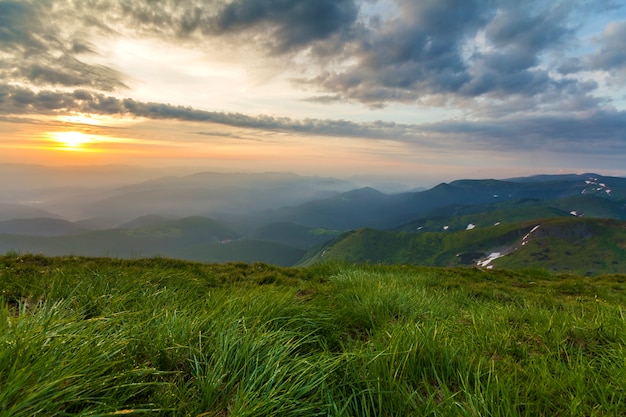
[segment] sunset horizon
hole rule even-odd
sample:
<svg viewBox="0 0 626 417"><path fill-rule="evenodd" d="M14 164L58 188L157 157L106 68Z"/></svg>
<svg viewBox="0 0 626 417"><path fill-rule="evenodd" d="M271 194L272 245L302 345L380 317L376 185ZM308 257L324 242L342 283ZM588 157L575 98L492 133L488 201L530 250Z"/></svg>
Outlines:
<svg viewBox="0 0 626 417"><path fill-rule="evenodd" d="M82 5L67 1L0 0L0 46L2 54L0 93L0 163L20 163L50 166L81 166L126 165L149 168L184 167L183 171L280 172L345 178L356 176L391 178L427 185L459 178L502 178L539 174L599 172L604 175L626 176L623 160L626 148L626 7L617 3L533 2L520 6L507 2L416 2L404 0L268 1L235 0L224 2L192 0L183 2L95 1Z"/></svg>

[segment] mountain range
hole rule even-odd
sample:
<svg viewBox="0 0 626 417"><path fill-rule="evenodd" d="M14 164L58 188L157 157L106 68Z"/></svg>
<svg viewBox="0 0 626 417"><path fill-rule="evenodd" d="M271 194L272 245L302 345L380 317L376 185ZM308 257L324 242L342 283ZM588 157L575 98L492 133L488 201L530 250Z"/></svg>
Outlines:
<svg viewBox="0 0 626 417"><path fill-rule="evenodd" d="M488 268L538 268L594 274L626 271L626 178L602 176L597 174L547 175L501 180L459 180L426 189L389 193L344 180L273 173L258 174L197 173L187 175L152 178L120 185L119 180L70 183L37 182L32 176L11 188L5 184L0 202L0 252L12 251L62 255L108 256L125 258L162 256L207 262L260 261L283 265L309 264L331 260L361 263L402 263L447 266L465 265ZM10 166L14 174L19 167Z"/></svg>

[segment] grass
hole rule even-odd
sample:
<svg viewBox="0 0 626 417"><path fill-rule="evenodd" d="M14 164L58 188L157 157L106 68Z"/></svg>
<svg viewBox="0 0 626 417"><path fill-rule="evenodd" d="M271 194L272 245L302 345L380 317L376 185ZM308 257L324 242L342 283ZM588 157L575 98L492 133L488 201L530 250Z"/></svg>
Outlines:
<svg viewBox="0 0 626 417"><path fill-rule="evenodd" d="M414 416L611 416L626 415L626 275L606 275L592 278L569 275L555 275L542 270L508 271L397 266L355 266L329 263L307 268L284 268L267 265L238 263L210 265L164 259L119 260L87 258L50 258L12 253L0 259L0 416L77 416L144 415L171 416Z"/></svg>
<svg viewBox="0 0 626 417"><path fill-rule="evenodd" d="M360 229L347 232L325 245L311 249L300 262L301 267L325 261L341 261L353 263L388 264L410 264L447 267L475 265L480 258L484 259L492 252L507 254L492 261L490 265L499 268L520 270L532 267L539 267L547 270L593 276L612 273L623 273L626 269L626 222L620 220L591 218L570 217L541 219L459 231L433 232L394 232L372 229ZM529 234L539 224L540 228Z"/></svg>

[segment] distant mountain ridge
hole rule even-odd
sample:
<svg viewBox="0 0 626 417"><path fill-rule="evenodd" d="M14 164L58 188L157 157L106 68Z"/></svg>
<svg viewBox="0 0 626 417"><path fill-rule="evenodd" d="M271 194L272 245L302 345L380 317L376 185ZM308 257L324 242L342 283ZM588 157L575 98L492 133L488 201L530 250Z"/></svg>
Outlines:
<svg viewBox="0 0 626 417"><path fill-rule="evenodd" d="M85 231L85 229L72 222L66 220L43 217L41 218L31 218L0 221L0 234L12 234L38 236L60 236L80 233Z"/></svg>
<svg viewBox="0 0 626 417"><path fill-rule="evenodd" d="M364 188L343 193L324 199L316 200L297 206L279 208L264 213L258 216L266 222L287 221L304 224L310 227L321 227L339 229L352 229L361 227L392 228L419 218L433 215L441 209L452 206L472 206L530 199L539 200L556 200L583 195L601 197L614 202L617 207L624 207L623 201L626 197L626 178L606 177L594 174L586 176L575 175L566 180L562 179L549 181L546 177L537 182L490 180L461 180L440 184L426 191L388 195L369 188Z"/></svg>
<svg viewBox="0 0 626 417"><path fill-rule="evenodd" d="M537 221L556 222L564 227L577 227L571 221L597 219L626 220L626 178L602 176L598 174L541 176L505 180L485 179L463 179L440 184L428 190L387 194L370 187L351 188L351 183L330 178L306 177L290 174L233 174L199 173L194 175L164 177L104 190L65 190L57 198L24 204L0 203L0 251L21 251L54 255L73 254L91 256L140 257L162 256L211 262L235 261L276 263L283 265L318 262L331 259L353 262L420 263L431 265L475 265L488 259L491 253L504 253L507 245L511 245ZM567 255L547 257L558 260L548 266L542 257L526 256L526 264L534 260L536 265L556 269L559 258L566 264ZM512 260L522 257L523 249L511 257L501 257L489 261L490 266L511 265L523 267ZM608 265L583 272L626 268L617 255ZM81 213L81 220L70 222L55 209L74 218ZM612 238L621 239L620 233L606 233ZM411 247L422 247L420 254L411 252ZM44 190L42 196L55 193Z"/></svg>
<svg viewBox="0 0 626 417"><path fill-rule="evenodd" d="M291 174L268 173L256 174L241 174L198 173L179 177L169 176L102 190L89 192L83 189L77 190L76 199L66 194L61 198L49 197L44 192L45 200L37 202L37 206L56 213L62 213L67 219L85 219L91 217L116 217L121 223L145 215L157 215L170 218L196 216L231 218L238 214L246 215L255 211L303 203L312 199L328 197L355 187L353 183L337 179L318 177L308 177Z"/></svg>
<svg viewBox="0 0 626 417"><path fill-rule="evenodd" d="M19 219L49 218L59 218L62 216L59 216L46 210L23 203L0 203L0 221L7 221Z"/></svg>

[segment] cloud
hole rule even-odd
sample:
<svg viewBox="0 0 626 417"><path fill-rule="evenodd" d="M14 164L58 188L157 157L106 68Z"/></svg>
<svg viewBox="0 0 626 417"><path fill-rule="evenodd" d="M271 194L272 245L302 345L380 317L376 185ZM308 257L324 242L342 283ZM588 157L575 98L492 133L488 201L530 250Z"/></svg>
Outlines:
<svg viewBox="0 0 626 417"><path fill-rule="evenodd" d="M375 104L391 101L410 102L424 96L456 91L471 78L461 54L461 41L473 33L484 19L483 9L478 2L446 0L417 2L407 1L399 2L400 14L384 24L372 26L355 34L359 35L350 41L354 44L345 59L355 63L340 70L328 71L311 80L327 91L339 93L345 98Z"/></svg>
<svg viewBox="0 0 626 417"><path fill-rule="evenodd" d="M413 2L415 1L398 1L400 13L383 24L370 27L367 32L352 40L355 45L345 60L353 63L336 70L329 70L308 81L312 86L317 85L320 90L334 93L345 99L366 103L374 107L393 102L418 102L429 105L468 104L479 98L496 99L505 102L511 99L519 102L515 96L537 97L547 91L563 91L564 95L572 94L568 83L577 81L554 78L549 69L542 65L544 55L573 41L575 33L568 20L571 10L563 2L546 8L539 2L528 2L519 7L513 2L458 1L454 0Z"/></svg>
<svg viewBox="0 0 626 417"><path fill-rule="evenodd" d="M0 42L4 49L16 49L20 46L24 46L28 49L34 49L43 50L45 47L44 43L35 36L31 29L34 25L42 23L38 20L36 9L33 5L26 2L14 1L2 1L0 4Z"/></svg>
<svg viewBox="0 0 626 417"><path fill-rule="evenodd" d="M566 154L574 153L587 154L616 154L623 155L626 150L626 144L623 139L626 134L626 112L610 111L599 111L585 115L577 115L569 114L557 116L521 116L504 119L476 121L447 121L419 126L423 131L439 135L446 140L459 141L469 148L491 149L495 151L510 152L540 150Z"/></svg>
<svg viewBox="0 0 626 417"><path fill-rule="evenodd" d="M535 9L533 2L497 8L495 15L485 27L485 37L499 49L514 50L520 55L536 58L538 54L547 49L563 45L563 41L567 38L574 35L574 30L568 24L568 17L570 9L563 3L556 3L547 8ZM525 70L531 65L520 67Z"/></svg>
<svg viewBox="0 0 626 417"><path fill-rule="evenodd" d="M623 155L626 151L626 111L598 111L587 113L569 113L558 115L514 115L504 118L469 121L448 120L435 123L417 125L378 121L365 123L358 123L345 120L301 119L266 116L250 116L239 113L213 112L162 103L145 102L108 96L83 90L71 92L40 91L36 92L23 88L5 85L0 87L0 114L10 115L45 114L55 115L73 112L130 117L139 117L157 120L175 120L213 123L272 132L283 132L321 137L348 137L403 142L414 146L454 150L483 150L507 152L549 151L563 153L600 154L604 153Z"/></svg>
<svg viewBox="0 0 626 417"><path fill-rule="evenodd" d="M551 54L575 46L577 25L571 24L572 15L590 7L583 2L561 1L545 3L537 0L521 3L510 0L227 0L164 0L147 2L142 0L0 0L0 46L7 57L0 64L0 74L4 79L44 87L86 88L109 92L125 88L125 77L109 66L93 64L98 52L98 38L127 34L157 38L196 48L251 48L259 59L275 60L277 72L289 68L299 75L292 79L298 87L314 90L310 102L359 102L371 107L380 107L390 103L419 103L429 106L461 105L468 110L482 108L481 100L497 100L507 108L528 111L521 104L545 103L545 93L550 92L553 107L558 107L561 100L588 104L587 88L572 88L577 73L591 68L622 72L626 61L625 46L626 22L612 22L598 39L599 49L591 56L550 61ZM578 100L570 100L574 90L583 95Z"/></svg>
<svg viewBox="0 0 626 417"><path fill-rule="evenodd" d="M54 21L55 14L53 4L43 0L37 2L4 0L0 2L0 53L4 55L0 68L0 76L5 79L42 86L86 87L109 91L125 87L120 74L110 68L104 66L90 64L78 58L82 55L92 53L93 49L84 39L84 35L79 28L74 28L71 21Z"/></svg>
<svg viewBox="0 0 626 417"><path fill-rule="evenodd" d="M308 45L315 41L326 39L354 24L358 15L358 8L354 0L318 0L314 1L302 0L235 0L225 6L212 20L215 32L224 33L242 30L257 30L266 31L271 37L271 48L274 53L282 53Z"/></svg>
<svg viewBox="0 0 626 417"><path fill-rule="evenodd" d="M484 28L484 38L489 47L484 50L475 52L470 58L472 79L460 89L459 93L471 97L486 96L503 100L512 95L519 95L528 97L545 96L545 91L560 91L567 94L566 90L574 80L559 80L552 77L549 70L540 67L540 58L545 51L564 45L565 40L573 36L573 30L566 26L568 12L562 7L536 11L531 15L526 9L531 8L528 4L507 8L498 8L494 16Z"/></svg>
<svg viewBox="0 0 626 417"><path fill-rule="evenodd" d="M622 87L626 85L626 20L608 22L603 32L594 38L596 49L591 53L578 57L570 57L563 62L557 69L559 73L564 75L577 74L583 72L591 72L604 71L608 77L607 81L614 86Z"/></svg>
<svg viewBox="0 0 626 417"><path fill-rule="evenodd" d="M147 2L140 0L88 0L89 6L81 9L82 18L88 17L107 27L109 31L123 30L179 40L203 38L205 40L232 36L240 45L245 42L257 47L264 47L273 54L281 54L308 47L311 43L323 39L327 39L353 25L359 14L358 0L231 0L227 1L215 0L164 0ZM75 7L68 4L68 8L76 12ZM94 14L91 10L98 10Z"/></svg>
<svg viewBox="0 0 626 417"><path fill-rule="evenodd" d="M604 69L610 71L626 71L626 21L610 22L598 40L599 48L589 59L589 66L593 65L594 67Z"/></svg>
<svg viewBox="0 0 626 417"><path fill-rule="evenodd" d="M565 100L571 103L592 103L588 96L594 88L573 78L556 78L541 60L546 54L573 41L575 28L568 20L574 9L571 2L543 3L535 0L521 5L514 1L444 0L437 1L379 0L380 9L393 10L386 15L365 16L365 6L376 2L361 0L186 0L165 0L147 3L139 0L87 0L77 3L64 0L0 0L0 45L9 58L2 61L0 72L5 79L45 87L87 88L103 91L113 91L124 87L123 76L108 66L91 64L85 58L99 49L91 43L96 35L132 32L182 39L200 37L212 42L234 42L265 47L268 54L285 54L287 62L297 55L294 66L316 63L313 77L298 81L319 91L309 101L332 103L340 100L361 102L374 107L394 102L414 102L444 106L453 103L481 110L481 99L497 100L500 107L521 112L550 97L555 107ZM626 63L626 22L612 22L597 40L598 50L588 58L571 57L557 66L561 76L567 76L592 67L620 71Z"/></svg>
<svg viewBox="0 0 626 417"><path fill-rule="evenodd" d="M147 3L139 0L86 0L79 2L64 0L0 0L0 53L4 55L0 68L0 74L4 79L46 87L86 87L106 91L126 88L123 76L111 67L93 64L92 57L98 55L97 39L128 34L158 38L185 46L204 44L213 47L250 47L267 55L296 54L316 42L333 38L333 42L342 42L336 37L351 30L359 14L358 0L235 0L231 1L209 0L165 0Z"/></svg>
<svg viewBox="0 0 626 417"><path fill-rule="evenodd" d="M69 92L45 90L37 91L11 85L0 85L0 114L10 115L33 114L62 115L77 112L95 114L146 118L158 120L175 120L216 123L239 127L303 133L355 136L361 135L372 136L394 126L394 123L374 123L369 126L343 120L329 121L313 119L296 120L284 117L261 116L253 117L238 113L217 112L200 110L185 106L178 106L162 103L137 101L129 98L118 98L84 90Z"/></svg>

